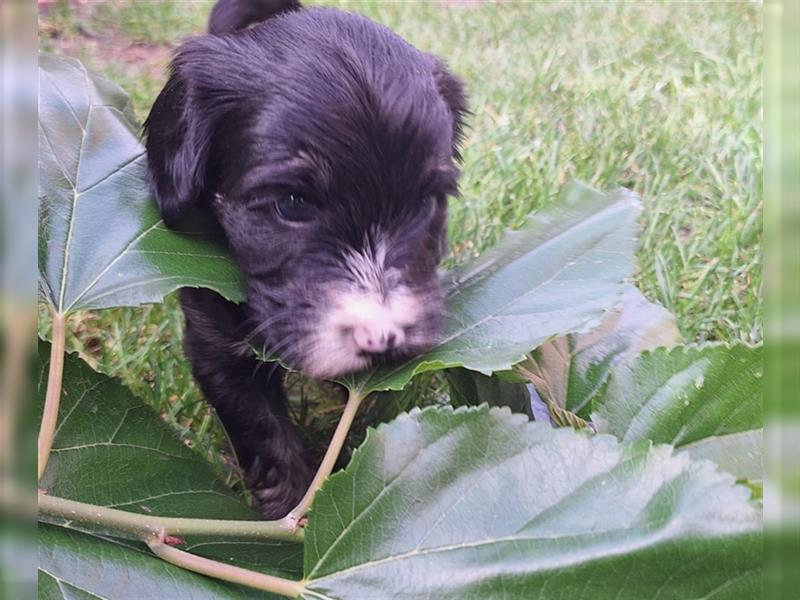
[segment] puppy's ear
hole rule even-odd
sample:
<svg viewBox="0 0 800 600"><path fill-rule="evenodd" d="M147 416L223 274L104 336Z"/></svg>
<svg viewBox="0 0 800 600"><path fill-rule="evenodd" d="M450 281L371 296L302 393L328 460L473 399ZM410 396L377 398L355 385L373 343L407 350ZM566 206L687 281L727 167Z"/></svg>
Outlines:
<svg viewBox="0 0 800 600"><path fill-rule="evenodd" d="M220 115L219 104L225 93L216 89L210 73L219 72L218 58L224 47L209 36L189 41L181 47L171 63L168 82L157 98L144 125L150 182L163 218L169 226L174 226L185 213L195 205L203 193L207 178L207 162L214 130Z"/></svg>
<svg viewBox="0 0 800 600"><path fill-rule="evenodd" d="M208 29L209 33L219 35L243 29L252 24L262 22L280 13L301 9L300 0L218 0L210 15Z"/></svg>
<svg viewBox="0 0 800 600"><path fill-rule="evenodd" d="M457 160L461 160L460 148L464 138L465 119L470 113L467 102L467 97L463 83L455 76L451 74L442 62L437 61L434 71L434 76L438 90L451 112L453 119L453 155Z"/></svg>

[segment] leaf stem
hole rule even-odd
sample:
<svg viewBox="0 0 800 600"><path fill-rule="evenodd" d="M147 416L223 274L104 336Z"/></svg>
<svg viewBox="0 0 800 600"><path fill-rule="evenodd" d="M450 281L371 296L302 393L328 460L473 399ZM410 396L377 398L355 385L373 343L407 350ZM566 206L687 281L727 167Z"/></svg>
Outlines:
<svg viewBox="0 0 800 600"><path fill-rule="evenodd" d="M64 361L66 326L66 315L52 310L52 335L50 361L46 394L43 414L38 437L38 481L42 478L47 464L55 433L61 395Z"/></svg>
<svg viewBox="0 0 800 600"><path fill-rule="evenodd" d="M39 495L38 504L40 513L52 517L56 517L93 525L126 534L144 541L159 533L176 536L201 535L261 538L302 542L304 535L302 530L292 529L285 520L273 521L246 521L163 517L146 515L45 495Z"/></svg>
<svg viewBox="0 0 800 600"><path fill-rule="evenodd" d="M294 598L299 596L304 590L304 583L252 571L192 554L170 546L163 541L163 535L156 534L146 541L148 545L154 554L163 560L185 569L226 581Z"/></svg>
<svg viewBox="0 0 800 600"><path fill-rule="evenodd" d="M289 512L283 520L287 522L290 528L294 529L298 528L300 520L306 515L318 490L331 473L337 460L348 434L358 409L364 398L360 389L351 389L343 412L330 443L315 476L306 493L297 506Z"/></svg>
<svg viewBox="0 0 800 600"><path fill-rule="evenodd" d="M521 375L529 380L531 383L542 396L550 417L551 423L559 427L571 427L575 429L588 429L595 432L595 429L593 425L565 408L558 405L554 398L554 394L546 380L534 372L534 370L528 368L529 363L535 365L533 357L529 354L524 362L515 365L514 370Z"/></svg>

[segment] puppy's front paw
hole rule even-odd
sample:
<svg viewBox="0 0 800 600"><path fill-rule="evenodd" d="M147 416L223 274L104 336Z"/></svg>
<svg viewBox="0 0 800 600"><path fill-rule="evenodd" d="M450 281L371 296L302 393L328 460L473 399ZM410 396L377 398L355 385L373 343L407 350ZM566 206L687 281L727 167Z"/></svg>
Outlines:
<svg viewBox="0 0 800 600"><path fill-rule="evenodd" d="M280 519L290 512L300 501L305 494L313 478L313 470L310 464L302 460L293 461L293 464L282 465L280 469L275 466L265 468L264 462L258 458L247 474L246 483L252 494L252 506L266 518L272 520Z"/></svg>

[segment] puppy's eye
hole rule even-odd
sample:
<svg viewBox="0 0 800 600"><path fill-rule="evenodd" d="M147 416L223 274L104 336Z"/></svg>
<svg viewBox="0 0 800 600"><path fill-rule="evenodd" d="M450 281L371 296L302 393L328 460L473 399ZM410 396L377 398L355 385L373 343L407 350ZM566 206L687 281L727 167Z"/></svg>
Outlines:
<svg viewBox="0 0 800 600"><path fill-rule="evenodd" d="M278 199L275 205L275 210L279 217L290 222L306 222L311 220L314 215L314 207L301 196L297 194L288 194Z"/></svg>

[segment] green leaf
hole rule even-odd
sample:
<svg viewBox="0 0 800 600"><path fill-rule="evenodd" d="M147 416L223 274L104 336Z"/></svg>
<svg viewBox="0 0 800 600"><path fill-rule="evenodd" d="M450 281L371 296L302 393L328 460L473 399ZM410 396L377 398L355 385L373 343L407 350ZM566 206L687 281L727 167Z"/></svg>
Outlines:
<svg viewBox="0 0 800 600"><path fill-rule="evenodd" d="M680 337L673 315L660 305L649 302L635 286L628 285L614 308L605 315L598 327L587 333L573 334L557 338L538 348L518 367L536 386L539 393L556 406L589 419L593 399L602 392L614 364L632 358L644 350L664 346L670 347L678 342Z"/></svg>
<svg viewBox="0 0 800 600"><path fill-rule="evenodd" d="M92 535L40 523L38 533L39 549L38 596L41 600L91 600L96 599L121 600L151 598L190 598L194 599L243 598L264 598L269 596L255 590L230 584L196 574L165 562L151 554L144 546L139 547L123 540L105 539Z"/></svg>
<svg viewBox="0 0 800 600"><path fill-rule="evenodd" d="M389 389L401 389L415 374L430 370L461 366L486 374L506 370L523 359L526 353L554 336L584 329L599 320L605 310L613 306L622 289L622 281L633 272L640 204L636 196L624 189L605 195L578 182L567 186L555 208L534 214L520 230L508 232L504 240L474 263L451 272L444 280L448 317L440 344L425 355L396 368L385 368L352 377L341 382L366 392Z"/></svg>
<svg viewBox="0 0 800 600"><path fill-rule="evenodd" d="M86 70L78 60L41 55L39 59L39 128L40 150L39 183L39 269L41 293L59 314L80 309L135 305L159 301L168 293L182 286L199 286L212 288L230 300L244 300L242 276L209 224L199 224L190 231L178 233L166 229L146 184L146 161L129 98L118 86Z"/></svg>
<svg viewBox="0 0 800 600"><path fill-rule="evenodd" d="M75 354L65 356L62 398L59 409L58 425L47 470L39 486L55 496L143 513L167 516L189 516L213 518L229 512L231 518L258 518L242 502L240 498L215 475L210 465L178 438L151 408L136 398L118 381L94 371ZM39 342L39 401L43 404L48 372L50 344Z"/></svg>
<svg viewBox="0 0 800 600"><path fill-rule="evenodd" d="M642 598L755 597L760 587L761 541L759 512L748 500L750 492L708 461L693 461L685 454L675 455L669 446L652 446L647 440L625 445L606 435L594 435L528 422L524 416L486 407L465 409L433 408L411 412L371 432L346 469L327 480L315 499L306 533L305 577L307 598L578 598Z"/></svg>
<svg viewBox="0 0 800 600"><path fill-rule="evenodd" d="M445 372L450 388L450 404L454 406L468 405L475 406L485 403L491 406L507 407L513 412L525 414L531 417L531 399L525 383L505 381L496 374L489 376L462 368L453 368Z"/></svg>
<svg viewBox="0 0 800 600"><path fill-rule="evenodd" d="M646 352L634 360L617 365L612 371L607 387L595 401L593 419L598 427L624 441L648 439L658 443L668 443L685 450L694 458L705 458L714 461L723 469L741 478L758 480L763 478L762 347L710 345L662 349Z"/></svg>
<svg viewBox="0 0 800 600"><path fill-rule="evenodd" d="M258 520L262 517L252 510L215 474L210 465L178 438L151 408L137 399L119 382L94 371L75 354L65 356L62 396L57 428L51 455L39 487L53 496L154 516L249 520ZM189 536L182 549L284 577L296 577L299 573L302 545L268 540L215 539L204 536ZM39 406L43 406L49 363L50 344L39 342ZM57 519L55 523L69 527L80 527ZM96 529L80 526L83 530L97 533Z"/></svg>

